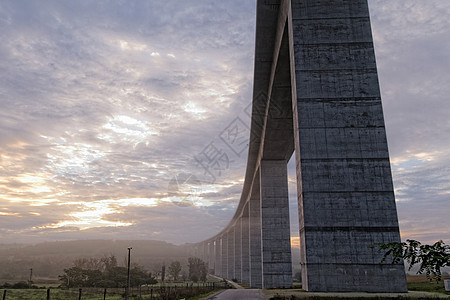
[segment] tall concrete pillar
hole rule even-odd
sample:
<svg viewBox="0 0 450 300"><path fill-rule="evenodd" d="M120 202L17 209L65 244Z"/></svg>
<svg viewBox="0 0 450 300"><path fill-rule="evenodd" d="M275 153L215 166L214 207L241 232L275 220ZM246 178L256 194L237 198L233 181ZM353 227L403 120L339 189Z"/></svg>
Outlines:
<svg viewBox="0 0 450 300"><path fill-rule="evenodd" d="M367 0L331 1L293 0L289 26L291 69L297 172L303 289L311 291L407 292L403 263L393 264L389 262L381 263L381 254L368 247L376 243L400 242L400 238L382 108L371 30Z"/></svg>
<svg viewBox="0 0 450 300"><path fill-rule="evenodd" d="M262 288L262 275L261 230L261 208L260 189L259 174L258 172L255 182L253 182L249 204L249 225L250 243L249 247L250 257L250 269L249 267L250 275L250 286L253 288Z"/></svg>
<svg viewBox="0 0 450 300"><path fill-rule="evenodd" d="M223 278L227 278L228 274L228 237L227 233L224 233L221 237L221 259L222 257L221 266L221 275Z"/></svg>
<svg viewBox="0 0 450 300"><path fill-rule="evenodd" d="M292 274L291 257L290 234L289 209L287 170L287 164L286 160L262 160L260 165L261 191L261 213L262 225L261 229L262 237L262 254L263 288L288 288L292 286Z"/></svg>
<svg viewBox="0 0 450 300"><path fill-rule="evenodd" d="M241 219L241 233L242 243L241 250L242 248L241 257L242 261L241 270L241 282L245 284L250 284L250 270L249 272L250 264L250 238L249 207L249 203L247 202L244 208L243 213Z"/></svg>
<svg viewBox="0 0 450 300"><path fill-rule="evenodd" d="M228 230L227 234L228 238L228 252L227 250L228 256L228 267L227 278L231 280L231 279L235 279L235 230L235 226L233 226Z"/></svg>
<svg viewBox="0 0 450 300"><path fill-rule="evenodd" d="M212 274L214 273L215 267L215 257L214 244L214 240L210 240L208 243L208 272Z"/></svg>
<svg viewBox="0 0 450 300"><path fill-rule="evenodd" d="M220 243L221 243L220 238L216 238L214 241L214 248L215 258L214 271L214 275L218 276L222 276L221 269L222 256Z"/></svg>
<svg viewBox="0 0 450 300"><path fill-rule="evenodd" d="M192 254L195 258L196 257L200 258L201 256L200 249L202 244L196 244L193 248L192 250Z"/></svg>
<svg viewBox="0 0 450 300"><path fill-rule="evenodd" d="M242 276L241 272L242 272L241 268L242 262L242 245L241 224L241 218L236 219L235 227L235 235L234 233L235 239L235 269L235 277L238 282L241 282Z"/></svg>
<svg viewBox="0 0 450 300"><path fill-rule="evenodd" d="M202 243L201 254L201 259L207 264L208 264L209 258L209 252L208 241L206 241Z"/></svg>

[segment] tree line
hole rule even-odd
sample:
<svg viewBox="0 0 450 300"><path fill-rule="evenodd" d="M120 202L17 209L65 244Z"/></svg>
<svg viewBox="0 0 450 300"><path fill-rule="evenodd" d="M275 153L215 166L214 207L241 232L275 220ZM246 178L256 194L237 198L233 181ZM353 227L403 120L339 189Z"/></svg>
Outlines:
<svg viewBox="0 0 450 300"><path fill-rule="evenodd" d="M100 258L88 258L78 259L74 261L73 266L64 270L63 274L58 276L62 288L87 287L118 288L123 288L127 286L128 271L127 267L118 266L117 258L113 255ZM157 276L162 283L168 279L175 281L179 281L182 268L182 264L178 261L172 261L167 269L168 277L167 279L165 265L162 266L161 271L154 274L145 270L143 266L136 264L132 264L130 271L130 285L134 287L142 285L150 285L158 283ZM195 282L202 281L206 281L207 269L207 265L201 259L190 257L187 264L188 272L187 278L182 278Z"/></svg>

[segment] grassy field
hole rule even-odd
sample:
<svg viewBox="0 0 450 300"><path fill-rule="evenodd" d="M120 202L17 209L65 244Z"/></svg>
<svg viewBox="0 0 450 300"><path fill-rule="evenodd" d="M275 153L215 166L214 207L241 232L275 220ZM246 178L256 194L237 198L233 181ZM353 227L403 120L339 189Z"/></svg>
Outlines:
<svg viewBox="0 0 450 300"><path fill-rule="evenodd" d="M408 291L413 291L416 293L402 294L393 296L387 295L377 295L370 293L363 293L363 295L333 295L333 293L327 293L320 295L311 294L301 289L301 286L296 285L296 289L290 289L281 290L277 289L273 290L267 290L265 294L272 296L271 300L297 300L295 299L304 300L342 300L349 299L353 300L358 299L383 300L405 299L406 300L420 300L437 299L438 297L445 298L445 290L443 281L437 282L431 282L424 276L407 276ZM443 279L450 279L450 277L443 277ZM450 299L450 295L447 295L449 300ZM419 293L421 292L428 292L426 293Z"/></svg>
<svg viewBox="0 0 450 300"><path fill-rule="evenodd" d="M141 294L143 299L151 299L157 299L160 295L167 299L179 299L183 298L190 299L198 299L200 295L205 295L212 292L226 287L223 281L218 281L213 278L208 278L212 280L205 284L188 282L181 283L167 283L148 286L142 286L141 291L137 288L131 289L129 299L139 299L138 295ZM47 288L41 288L39 289L7 289L6 300L47 300ZM67 290L51 287L50 290L50 300L79 300L79 288ZM82 300L99 300L103 299L104 292L104 288L82 288ZM111 288L107 290L106 299L111 300L116 300L123 299L125 290L122 288L115 289ZM5 289L0 289L0 300L3 295Z"/></svg>
<svg viewBox="0 0 450 300"><path fill-rule="evenodd" d="M422 291L434 293L442 295L445 294L444 284L443 281L437 282L429 282L425 276L408 276L407 280L409 291ZM46 300L47 293L47 289L8 289L7 292L6 300ZM150 289L153 289L153 297L158 296L157 292L162 287L174 289L176 287L181 290L187 286L191 287L191 283L165 283L167 284L141 288L142 294L142 299L150 299ZM78 289L64 290L53 288L50 291L50 300L78 300L79 293ZM82 289L82 300L99 300L103 299L103 289ZM106 299L111 300L118 300L123 299L123 289L108 289ZM279 295L278 298L275 294L273 299L305 299L302 297L298 298L295 296ZM348 299L348 298L312 296L306 299L326 299L328 300L335 299ZM203 297L207 291L202 291L198 290L197 295L186 299L199 299L201 293ZM131 291L135 296L128 299L138 299L137 295L139 294L137 289ZM379 299L387 300L391 298L381 297L373 297L372 300ZM201 288L203 284L193 284L194 289L198 286ZM3 294L3 290L0 288L0 298ZM428 299L430 298L418 298L413 299ZM450 279L450 277L445 277L442 279ZM395 299L406 299L401 297ZM297 290L298 293L303 290Z"/></svg>
<svg viewBox="0 0 450 300"><path fill-rule="evenodd" d="M12 289L7 291L6 300L47 300L47 290L41 289ZM79 295L78 290L70 290L50 289L50 300L78 300ZM201 289L192 291L188 294L181 294L184 296L175 296L173 290L170 294L170 299L177 299L181 298L194 299L198 299L207 295L218 291L219 290L209 291ZM103 299L103 293L101 290L93 291L87 291L83 290L82 295L82 300L99 300ZM113 293L107 293L106 298L108 300L120 300L124 299L123 293L111 294ZM150 293L142 291L142 298L144 300L151 299ZM138 293L136 292L129 296L129 299L139 299ZM155 291L152 295L152 299L158 299L158 291ZM0 290L0 300L3 295L4 290ZM169 299L166 293L165 299Z"/></svg>
<svg viewBox="0 0 450 300"><path fill-rule="evenodd" d="M444 283L443 281L437 282L431 282L425 277L427 276L408 276L407 278L408 290L411 291L422 291L445 294L445 290ZM450 279L450 276L445 276L441 279Z"/></svg>
<svg viewBox="0 0 450 300"><path fill-rule="evenodd" d="M47 290L43 289L11 289L7 291L6 300L43 300L47 299ZM78 300L78 290L68 290L50 289L50 300ZM103 299L103 293L100 291L96 292L83 292L82 297L83 300L96 300ZM120 295L107 295L106 299L111 300L119 300L124 298ZM2 296L3 294L3 290L0 290Z"/></svg>

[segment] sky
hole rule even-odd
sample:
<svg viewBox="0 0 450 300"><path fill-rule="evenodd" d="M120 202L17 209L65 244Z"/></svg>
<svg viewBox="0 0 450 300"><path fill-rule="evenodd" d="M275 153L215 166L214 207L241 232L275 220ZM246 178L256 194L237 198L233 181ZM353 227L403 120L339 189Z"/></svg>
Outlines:
<svg viewBox="0 0 450 300"><path fill-rule="evenodd" d="M239 201L246 168L249 118L252 89L255 24L255 1L172 0L160 1L89 0L73 1L47 0L1 0L0 7L0 237L1 243L17 243L80 239L157 239L179 244L200 241L216 234L230 221ZM449 203L450 193L450 84L450 2L446 0L369 0L372 24L402 239L415 239L428 243L442 239L450 243ZM298 228L294 165L291 159L289 169L292 239L297 242ZM239 131L238 140L230 140L232 130Z"/></svg>

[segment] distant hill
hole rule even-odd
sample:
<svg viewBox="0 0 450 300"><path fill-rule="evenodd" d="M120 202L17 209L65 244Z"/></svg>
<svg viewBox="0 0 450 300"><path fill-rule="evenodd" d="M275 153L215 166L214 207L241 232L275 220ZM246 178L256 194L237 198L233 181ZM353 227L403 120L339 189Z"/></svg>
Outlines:
<svg viewBox="0 0 450 300"><path fill-rule="evenodd" d="M29 280L30 268L33 268L33 274L34 278L55 278L63 272L63 269L72 266L75 259L82 258L98 258L113 255L117 258L119 265L125 266L127 258L127 248L132 246L131 259L132 263L137 263L143 266L150 271L160 270L163 263L169 264L172 261L177 260L184 264L189 255L184 247L175 245L161 241L147 240L78 240L74 241L69 241L47 242L35 244L0 244L0 282L6 281Z"/></svg>

